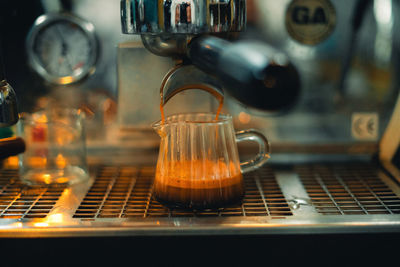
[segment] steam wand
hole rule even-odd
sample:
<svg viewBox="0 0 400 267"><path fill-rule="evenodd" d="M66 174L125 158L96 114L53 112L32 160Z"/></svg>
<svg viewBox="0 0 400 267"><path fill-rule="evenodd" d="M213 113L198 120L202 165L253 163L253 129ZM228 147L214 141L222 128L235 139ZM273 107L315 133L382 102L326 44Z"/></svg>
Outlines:
<svg viewBox="0 0 400 267"><path fill-rule="evenodd" d="M2 46L2 39L0 35L0 128L7 127L15 124L18 122L19 118L16 95L13 89L6 80L5 75L5 71L3 55ZM10 156L16 155L25 151L25 143L23 139L19 137L12 137L0 139L0 160L1 160Z"/></svg>
<svg viewBox="0 0 400 267"><path fill-rule="evenodd" d="M5 70L3 54L2 43L2 34L0 31L0 128L5 127L13 125L18 122L19 117L18 112L16 95L12 87L8 83L5 77ZM3 25L0 20L1 26Z"/></svg>

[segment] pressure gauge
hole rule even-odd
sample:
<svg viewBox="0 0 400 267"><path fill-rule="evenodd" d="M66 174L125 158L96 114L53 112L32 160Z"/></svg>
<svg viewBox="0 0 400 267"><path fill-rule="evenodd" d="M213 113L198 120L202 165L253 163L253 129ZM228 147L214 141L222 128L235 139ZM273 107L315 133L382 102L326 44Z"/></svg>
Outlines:
<svg viewBox="0 0 400 267"><path fill-rule="evenodd" d="M27 37L26 46L29 62L32 68L47 81L51 83L67 85L81 80L91 74L95 71L99 48L93 24L75 16L67 14L46 14L37 18Z"/></svg>

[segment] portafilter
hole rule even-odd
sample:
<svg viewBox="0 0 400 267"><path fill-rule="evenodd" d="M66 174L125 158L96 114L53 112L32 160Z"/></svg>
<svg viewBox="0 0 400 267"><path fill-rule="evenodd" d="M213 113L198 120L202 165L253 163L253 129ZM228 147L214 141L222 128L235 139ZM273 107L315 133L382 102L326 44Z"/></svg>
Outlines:
<svg viewBox="0 0 400 267"><path fill-rule="evenodd" d="M246 0L214 0L210 1L194 0L121 0L121 18L122 32L126 34L140 34L144 45L148 50L157 55L171 57L177 59L184 64L191 64L197 67L194 72L193 68L188 68L197 78L205 76L203 72L212 77L213 83L218 82L222 88L244 105L272 112L282 111L293 107L299 95L300 87L300 79L295 67L290 62L286 55L263 42L251 40L231 42L227 40L234 33L244 31L246 26ZM168 100L183 87L165 88L164 100Z"/></svg>

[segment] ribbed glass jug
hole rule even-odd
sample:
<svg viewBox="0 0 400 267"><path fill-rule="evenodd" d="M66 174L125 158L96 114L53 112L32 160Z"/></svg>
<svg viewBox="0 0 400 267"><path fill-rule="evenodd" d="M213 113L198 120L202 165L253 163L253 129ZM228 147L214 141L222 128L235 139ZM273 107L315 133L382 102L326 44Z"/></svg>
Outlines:
<svg viewBox="0 0 400 267"><path fill-rule="evenodd" d="M258 168L269 159L269 144L266 138L260 133L254 130L246 130L235 133L231 116L222 114L216 120L216 114L208 113L188 113L168 116L163 124L162 120L152 125L160 136L161 140L154 184L154 195L159 201L167 206L198 209L221 208L231 204L240 202L244 194L242 174ZM258 142L259 152L251 161L240 162L238 152L237 143L245 140Z"/></svg>

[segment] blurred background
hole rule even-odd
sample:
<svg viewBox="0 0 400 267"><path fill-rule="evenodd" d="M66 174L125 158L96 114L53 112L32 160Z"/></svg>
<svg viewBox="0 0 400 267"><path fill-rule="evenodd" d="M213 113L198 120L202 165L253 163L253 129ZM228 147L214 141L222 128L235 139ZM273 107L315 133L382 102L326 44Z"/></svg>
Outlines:
<svg viewBox="0 0 400 267"><path fill-rule="evenodd" d="M395 30L399 23L399 2L394 0L360 0L356 1L336 0L329 1L295 0L268 1L262 0L247 0L247 30L239 35L239 39L260 40L278 49L289 57L300 75L301 91L298 100L288 111L273 113L246 107L230 97L226 97L224 111L234 115L236 128L257 128L269 137L277 152L293 149L299 145L309 145L310 152L313 145L324 145L325 150L335 144L337 150L343 145L350 154L377 150L377 144L389 121L399 90L399 32ZM138 35L122 35L121 28L119 0L43 0L23 1L3 0L0 5L1 19L1 31L6 77L17 93L21 112L30 112L54 105L84 108L88 116L88 145L121 144L153 148L157 146L158 137L151 135L151 123L160 119L159 106L159 86L164 75L175 64L173 60L152 55L143 46ZM76 43L77 47L69 51L72 57L95 50L95 55L82 56L82 64L91 64L88 73L72 84L55 84L29 64L29 55L37 53L51 64L62 69L56 50L56 40L72 38L69 42ZM35 22L42 14L62 14L66 13L90 23L98 44L75 41L82 37L74 37L73 29L67 29L58 37L41 30L35 30ZM167 114L186 111L215 111L218 103L205 92L185 92L173 99L166 106ZM35 37L28 35L36 31Z"/></svg>

